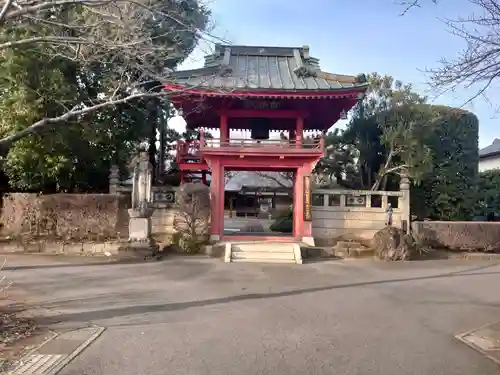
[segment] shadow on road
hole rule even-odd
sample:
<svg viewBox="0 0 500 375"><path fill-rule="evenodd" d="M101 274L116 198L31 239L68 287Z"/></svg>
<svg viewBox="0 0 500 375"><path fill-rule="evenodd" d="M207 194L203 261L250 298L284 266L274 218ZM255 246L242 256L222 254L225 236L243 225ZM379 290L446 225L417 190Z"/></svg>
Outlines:
<svg viewBox="0 0 500 375"><path fill-rule="evenodd" d="M480 271L500 264L496 263L483 266L476 267L464 270L441 274L409 278L402 278L370 281L350 283L294 290L271 293L258 293L230 296L205 300L163 304L131 306L93 311L80 312L68 314L63 314L49 318L42 318L38 321L43 324L51 324L63 322L86 321L92 321L149 313L160 312L177 311L195 307L200 307L242 301L265 299L291 296L339 289L388 284L393 283L400 283L425 280L441 279L455 277L466 277L492 275L499 275L500 271L491 272L471 273L469 272Z"/></svg>
<svg viewBox="0 0 500 375"><path fill-rule="evenodd" d="M72 263L54 264L30 265L10 266L6 266L2 269L5 271L27 270L48 269L68 268L73 267L79 267L102 266L106 266L119 265L139 263L144 263L144 260L119 260L117 261L110 261L106 262L104 261L92 263L93 262L83 263Z"/></svg>

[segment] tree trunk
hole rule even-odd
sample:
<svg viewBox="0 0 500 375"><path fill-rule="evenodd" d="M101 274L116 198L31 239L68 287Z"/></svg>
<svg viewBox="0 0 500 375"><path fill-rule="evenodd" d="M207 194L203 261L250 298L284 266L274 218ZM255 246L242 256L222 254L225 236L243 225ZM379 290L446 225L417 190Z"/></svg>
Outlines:
<svg viewBox="0 0 500 375"><path fill-rule="evenodd" d="M389 166L392 160L393 154L393 150L391 150L388 155L385 164L380 168L377 179L376 180L371 189L373 191L374 191L378 190L382 181L382 180L386 175L389 168Z"/></svg>
<svg viewBox="0 0 500 375"><path fill-rule="evenodd" d="M159 137L160 143L158 156L158 160L157 177L161 179L165 171L165 162L166 140L166 123L165 119L164 114L159 111L159 121L158 125L159 129Z"/></svg>
<svg viewBox="0 0 500 375"><path fill-rule="evenodd" d="M158 108L157 101L151 98L149 105L149 115L148 117L150 130L150 134L148 138L149 148L148 147L149 161L153 167L152 171L153 175L153 183L155 183L157 179L157 166L156 155L157 151L156 144L157 134L158 112Z"/></svg>

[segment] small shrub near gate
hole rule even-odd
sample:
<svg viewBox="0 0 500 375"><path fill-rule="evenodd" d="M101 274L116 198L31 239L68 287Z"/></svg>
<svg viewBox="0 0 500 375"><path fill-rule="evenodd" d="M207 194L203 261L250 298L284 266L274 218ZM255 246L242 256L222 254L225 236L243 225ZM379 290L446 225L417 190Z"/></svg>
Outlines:
<svg viewBox="0 0 500 375"><path fill-rule="evenodd" d="M176 195L177 199L178 212L174 221L174 228L177 232L173 237L173 243L178 247L180 251L188 253L197 253L202 251L204 245L208 243L209 235L210 211L210 194L209 189L206 185L199 183L187 183L182 185L179 191Z"/></svg>
<svg viewBox="0 0 500 375"><path fill-rule="evenodd" d="M277 218L274 223L270 226L270 230L274 232L283 233L292 233L293 231L293 212L294 211L290 210L283 216Z"/></svg>

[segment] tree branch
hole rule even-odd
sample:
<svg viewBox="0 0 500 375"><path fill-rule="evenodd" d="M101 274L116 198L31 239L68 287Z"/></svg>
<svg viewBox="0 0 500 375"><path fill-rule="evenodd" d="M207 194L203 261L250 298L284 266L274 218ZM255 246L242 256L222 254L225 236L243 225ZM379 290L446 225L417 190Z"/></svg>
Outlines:
<svg viewBox="0 0 500 375"><path fill-rule="evenodd" d="M35 134L40 131L45 127L52 124L62 123L76 117L89 114L97 111L103 108L127 103L141 98L150 97L157 97L174 95L180 92L171 92L149 93L145 92L130 95L124 98L111 100L88 107L77 110L71 110L59 116L51 118L45 118L38 121L26 128L12 135L10 135L0 139L0 147L5 147L31 134Z"/></svg>
<svg viewBox="0 0 500 375"><path fill-rule="evenodd" d="M402 1L398 4L400 5L404 8L402 12L401 11L400 16L404 16L405 15L411 10L414 8L421 7L421 0L413 0L409 1ZM437 4L438 0L429 0L433 2L431 3Z"/></svg>
<svg viewBox="0 0 500 375"><path fill-rule="evenodd" d="M13 0L4 0L5 2L0 12L0 25L1 25L6 16L7 13L13 2Z"/></svg>

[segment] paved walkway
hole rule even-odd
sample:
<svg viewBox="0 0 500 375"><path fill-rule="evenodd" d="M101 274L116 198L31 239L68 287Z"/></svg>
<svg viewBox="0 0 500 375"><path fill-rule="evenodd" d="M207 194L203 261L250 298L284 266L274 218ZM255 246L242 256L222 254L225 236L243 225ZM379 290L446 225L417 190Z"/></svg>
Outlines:
<svg viewBox="0 0 500 375"><path fill-rule="evenodd" d="M234 218L224 217L224 231L228 233L236 233L241 232L244 228L253 223L258 223L264 228L264 232L270 232L270 227L275 220L262 219L254 218L248 218L232 217Z"/></svg>
<svg viewBox="0 0 500 375"><path fill-rule="evenodd" d="M92 265L88 259L68 260L48 257L8 256L8 276L15 282L14 294L51 311L54 317L45 322L59 329L77 328L93 323L107 328L103 335L62 371L61 375L98 374L102 375L227 374L268 374L279 375L308 374L349 375L360 374L400 375L404 374L489 375L498 374L499 366L454 338L456 334L500 319L500 266L494 263L472 263L464 261L446 261L385 264L366 261L335 261L293 266L242 264L228 264L204 258L175 258L149 263Z"/></svg>

